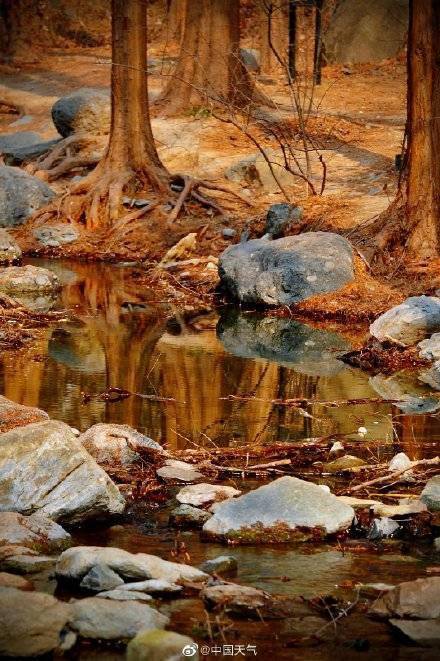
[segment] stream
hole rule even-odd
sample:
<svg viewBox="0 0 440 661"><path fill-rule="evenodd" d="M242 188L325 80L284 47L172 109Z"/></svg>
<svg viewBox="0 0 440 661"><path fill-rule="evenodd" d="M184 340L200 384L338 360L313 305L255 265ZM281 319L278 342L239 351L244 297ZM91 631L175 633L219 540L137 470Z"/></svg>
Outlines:
<svg viewBox="0 0 440 661"><path fill-rule="evenodd" d="M339 361L337 355L352 348L342 335L302 324L294 320L234 311L202 315L189 321L176 315L170 322L169 305L150 291L139 291L135 267L37 260L26 261L55 271L64 286L57 300L38 300L39 310L52 306L72 312L74 317L44 330L35 344L17 354L5 353L0 356L0 392L17 403L43 408L50 415L82 431L99 422L128 424L173 450L201 446L228 446L302 440L332 434L364 442L380 438L381 461L403 450L412 460L436 455L440 436L440 398L411 373L372 377ZM225 553L235 556L239 565L237 581L290 597L338 594L350 600L355 583L394 583L426 576L426 567L434 562L427 546L407 544L385 553L342 553L336 544L228 547L200 541L198 531L181 532L192 565ZM411 647L399 646L386 624L368 620L352 617L347 631L329 629L327 643L307 648L293 645L295 635L308 635L320 627L307 615L301 625L291 620L260 622L235 621L233 631L226 634L228 642L256 645L259 658L293 659L325 659L337 652L345 659L361 658L410 659ZM133 552L155 553L169 560L177 534L167 526L167 505L152 515L138 516L119 525L74 531L76 543L117 546ZM199 599L164 601L163 610L171 614L171 629L197 637L195 628L206 621ZM329 402L337 400L390 398L401 400L395 405L376 402L344 405L312 404L300 410L273 404L273 400L301 397ZM123 659L124 649L81 647L75 659ZM170 399L166 401L133 397L113 402L95 397L110 387ZM427 650L418 657L434 660L434 652ZM250 402L230 398L242 395L252 396ZM228 482L239 488L245 483L235 480Z"/></svg>

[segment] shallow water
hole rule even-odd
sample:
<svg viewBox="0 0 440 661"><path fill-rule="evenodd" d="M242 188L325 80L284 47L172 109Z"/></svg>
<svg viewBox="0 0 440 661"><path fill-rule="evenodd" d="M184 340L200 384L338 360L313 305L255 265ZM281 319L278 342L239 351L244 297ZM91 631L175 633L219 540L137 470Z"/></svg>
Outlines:
<svg viewBox="0 0 440 661"><path fill-rule="evenodd" d="M127 423L173 449L197 445L220 446L296 440L330 434L346 435L362 444L373 439L380 439L388 455L403 450L413 459L438 454L440 426L436 411L440 408L438 396L412 374L373 378L342 363L337 357L351 346L342 334L314 328L289 319L266 318L250 313L227 311L186 321L178 316L170 320L172 311L166 301L159 301L153 291L139 292L135 268L32 260L57 272L64 286L59 298L49 304L73 312L76 321L63 321L43 332L36 345L17 354L0 355L0 392L16 402L43 408L50 416L83 430L98 422ZM180 533L194 565L226 552L236 556L239 566L238 581L290 597L308 597L341 591L341 584L364 582L393 583L426 575L426 565L433 562L429 547L391 548L385 554L342 553L338 545L228 548L200 541L197 532ZM371 648L362 658L395 658L397 648L385 625L374 623L365 631L365 622L351 617L353 631L347 632L343 643L337 634L327 646L306 649L291 647L295 627L289 620L273 623L240 623L235 641L257 644L260 659L274 653L276 658L324 659L341 645L343 658L358 658L347 641L371 637ZM75 534L78 543L119 546L134 552L144 551L170 558L177 534L166 527L167 507L153 519L149 513L133 522L108 529L85 530ZM179 600L163 607L171 611L175 629L192 634L194 624L206 617L198 601ZM372 399L382 397L401 399L397 405L378 403L332 406L320 404L306 405L302 411L274 404L272 400L298 397L328 401L356 398ZM118 402L101 401L97 396L111 386L139 394L171 398L166 403L133 396ZM123 652L82 649L78 658L120 658ZM410 650L401 647L397 658L406 659ZM319 626L308 620L302 628L316 630ZM224 399L244 395L252 397L250 401ZM360 426L368 429L365 436L358 433ZM419 657L434 658L429 651Z"/></svg>

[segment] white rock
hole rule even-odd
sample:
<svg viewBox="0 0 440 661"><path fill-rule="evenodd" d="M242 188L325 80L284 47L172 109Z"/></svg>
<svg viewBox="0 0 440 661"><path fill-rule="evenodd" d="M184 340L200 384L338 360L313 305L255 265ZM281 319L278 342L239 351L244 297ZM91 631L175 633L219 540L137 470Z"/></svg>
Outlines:
<svg viewBox="0 0 440 661"><path fill-rule="evenodd" d="M180 503L192 505L197 507L224 500L241 494L241 491L229 486L216 485L205 483L201 483L187 486L180 490L176 496L176 498Z"/></svg>
<svg viewBox="0 0 440 661"><path fill-rule="evenodd" d="M390 309L375 320L370 327L370 334L380 341L391 341L407 346L414 345L440 329L440 298L429 296L415 296L407 299L401 304Z"/></svg>
<svg viewBox="0 0 440 661"><path fill-rule="evenodd" d="M393 457L389 463L388 470L391 471L395 471L404 470L412 467L412 462L409 458L404 452L400 452Z"/></svg>

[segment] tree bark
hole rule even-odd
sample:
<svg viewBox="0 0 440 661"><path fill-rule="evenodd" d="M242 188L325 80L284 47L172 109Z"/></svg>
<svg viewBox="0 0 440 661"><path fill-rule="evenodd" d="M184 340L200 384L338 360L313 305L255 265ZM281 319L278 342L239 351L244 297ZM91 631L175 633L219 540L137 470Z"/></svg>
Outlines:
<svg viewBox="0 0 440 661"><path fill-rule="evenodd" d="M181 42L183 26L185 15L185 10L186 0L168 0L167 5L168 34L169 38L174 39L178 42Z"/></svg>
<svg viewBox="0 0 440 661"><path fill-rule="evenodd" d="M271 74L275 70L281 67L280 59L284 64L285 69L288 65L289 25L289 0L279 0L272 2L269 0L259 0L259 21L260 43L260 67L263 74Z"/></svg>
<svg viewBox="0 0 440 661"><path fill-rule="evenodd" d="M240 32L239 21L239 0L187 0L180 56L176 68L159 100L167 114L178 114L191 109L207 107L218 103L240 108L269 103L265 96L258 92L240 58L239 47Z"/></svg>

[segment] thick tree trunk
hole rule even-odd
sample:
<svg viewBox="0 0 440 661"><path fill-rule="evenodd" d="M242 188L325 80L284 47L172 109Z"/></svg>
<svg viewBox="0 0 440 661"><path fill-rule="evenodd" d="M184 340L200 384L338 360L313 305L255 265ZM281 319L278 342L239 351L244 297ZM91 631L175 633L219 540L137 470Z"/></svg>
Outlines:
<svg viewBox="0 0 440 661"><path fill-rule="evenodd" d="M268 100L257 91L239 56L239 0L187 0L186 12L179 61L159 101L167 114L177 114L193 108L207 107L213 104L219 103L241 108L261 104L267 104Z"/></svg>
<svg viewBox="0 0 440 661"><path fill-rule="evenodd" d="M411 253L419 258L438 256L440 252L440 58L439 54L440 34L440 2L436 0L411 0L410 5L410 23L408 49L408 69L407 126L408 142L405 177L406 191L406 213L410 234L408 246Z"/></svg>
<svg viewBox="0 0 440 661"><path fill-rule="evenodd" d="M259 21L260 43L260 66L262 74L269 74L283 66L285 69L288 65L289 25L289 0L276 0L274 3L269 0L259 0Z"/></svg>
<svg viewBox="0 0 440 661"><path fill-rule="evenodd" d="M167 6L168 34L169 38L174 39L179 42L181 41L183 30L183 26L185 15L185 10L186 0L167 0Z"/></svg>

